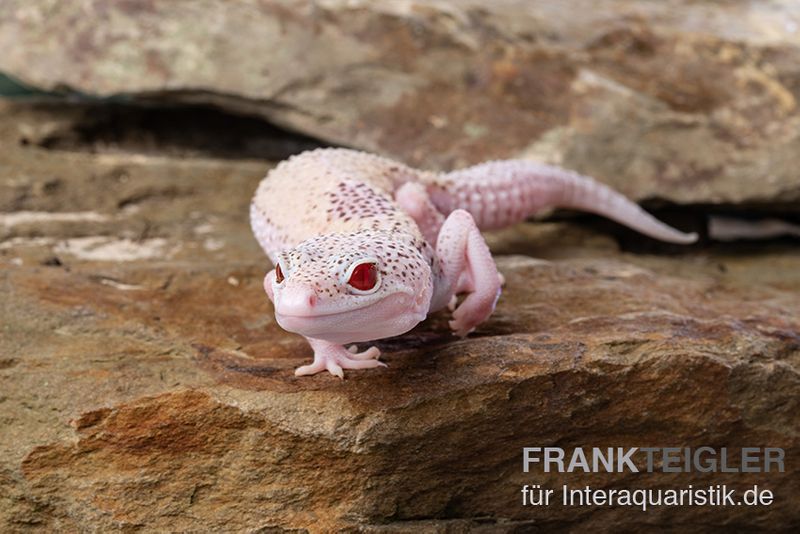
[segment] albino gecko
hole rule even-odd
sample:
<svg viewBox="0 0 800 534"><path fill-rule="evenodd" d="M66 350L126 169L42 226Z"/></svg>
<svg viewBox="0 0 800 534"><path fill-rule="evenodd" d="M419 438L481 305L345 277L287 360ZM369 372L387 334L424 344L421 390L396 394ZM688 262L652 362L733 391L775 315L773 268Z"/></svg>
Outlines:
<svg viewBox="0 0 800 534"><path fill-rule="evenodd" d="M496 229L516 223L548 207L573 208L600 214L652 237L674 243L693 243L698 236L681 232L661 223L625 197L592 179L566 170L522 160L494 161L447 173L422 172L383 157L346 149L318 149L293 156L270 171L258 187L249 212L254 235L275 267L264 278L265 291L274 305L276 320L283 329L303 335L314 349L314 362L296 369L298 377L326 370L342 379L344 369L361 369L382 366L376 346L361 352L343 345L395 336L407 332L433 312L455 304L457 294L467 294L448 323L456 335L465 336L492 314L501 291L501 278L480 230Z"/></svg>

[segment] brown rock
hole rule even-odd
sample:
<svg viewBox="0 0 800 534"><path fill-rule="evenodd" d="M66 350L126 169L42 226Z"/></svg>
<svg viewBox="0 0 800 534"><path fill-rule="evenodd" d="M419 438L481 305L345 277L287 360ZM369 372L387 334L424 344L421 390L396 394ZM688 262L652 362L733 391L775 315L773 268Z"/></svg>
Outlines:
<svg viewBox="0 0 800 534"><path fill-rule="evenodd" d="M327 375L295 379L292 369L311 357L304 341L277 328L260 283L267 264L246 226L247 201L268 163L130 155L65 153L16 144L17 126L33 119L6 108L14 127L0 122L0 282L4 302L0 308L0 523L2 530L225 531L511 532L539 530L726 529L789 529L798 523L800 390L800 257L796 248L762 247L746 252L728 245L677 256L642 256L620 253L611 239L569 223L526 224L489 237L508 284L494 317L466 340L454 340L446 330L446 314L438 314L407 335L380 342L388 369L348 373L344 382ZM786 473L567 474L521 473L523 446L705 446L772 446L786 449ZM536 483L549 487L674 488L724 483L741 490L755 484L774 491L775 503L767 507L656 507L646 513L622 507L521 507L520 487Z"/></svg>
<svg viewBox="0 0 800 534"><path fill-rule="evenodd" d="M212 102L230 110L253 113L324 140L390 154L412 164L447 169L492 158L531 157L565 165L597 177L636 199L661 199L681 203L792 203L800 198L794 155L800 150L798 44L800 17L792 1L703 3L674 0L659 2L571 2L568 8L554 0L483 2L355 2L342 0L308 3L267 0L243 3L208 1L199 6L181 2L111 2L53 3L7 0L0 16L0 69L33 85L48 89L71 88L98 96L122 94L139 99Z"/></svg>

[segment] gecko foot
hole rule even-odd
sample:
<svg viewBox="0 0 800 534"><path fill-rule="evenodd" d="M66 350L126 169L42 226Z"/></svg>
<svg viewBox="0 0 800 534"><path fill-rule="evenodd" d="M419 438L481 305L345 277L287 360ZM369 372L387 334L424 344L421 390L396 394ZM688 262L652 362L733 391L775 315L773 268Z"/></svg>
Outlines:
<svg viewBox="0 0 800 534"><path fill-rule="evenodd" d="M454 311L449 325L455 335L459 337L465 337L475 330L476 326L487 320L494 310L498 298L500 294L500 287L499 280L495 287L489 286L489 290L483 293L474 292L467 295L467 297ZM494 293L487 293L492 290Z"/></svg>
<svg viewBox="0 0 800 534"><path fill-rule="evenodd" d="M362 352L353 352L354 345L346 349L341 345L315 340L308 340L314 350L314 360L311 364L299 367L295 371L295 376L312 375L326 370L339 378L344 378L343 369L363 369L379 367L386 367L385 363L379 361L380 352L378 348L373 346Z"/></svg>
<svg viewBox="0 0 800 534"><path fill-rule="evenodd" d="M487 313L470 313L461 305L453 314L453 319L448 323L454 335L462 338L473 332L478 324L479 324L485 320L491 312Z"/></svg>

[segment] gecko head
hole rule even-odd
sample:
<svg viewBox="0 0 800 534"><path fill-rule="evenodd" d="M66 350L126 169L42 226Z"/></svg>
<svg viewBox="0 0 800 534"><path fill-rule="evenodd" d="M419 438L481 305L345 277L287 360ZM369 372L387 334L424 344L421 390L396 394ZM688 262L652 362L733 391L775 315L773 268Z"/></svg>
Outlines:
<svg viewBox="0 0 800 534"><path fill-rule="evenodd" d="M432 291L431 269L421 249L425 246L392 239L392 234L380 231L359 231L350 233L325 234L304 241L295 248L278 253L275 269L265 277L265 289L273 302L277 321L284 329L312 338L338 343L369 341L401 334L408 331L425 318L429 308Z"/></svg>

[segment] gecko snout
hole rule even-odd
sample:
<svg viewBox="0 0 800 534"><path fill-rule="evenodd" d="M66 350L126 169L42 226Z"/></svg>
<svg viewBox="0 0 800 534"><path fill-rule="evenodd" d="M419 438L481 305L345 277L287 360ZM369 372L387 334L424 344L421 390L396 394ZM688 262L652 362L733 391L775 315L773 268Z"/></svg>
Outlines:
<svg viewBox="0 0 800 534"><path fill-rule="evenodd" d="M294 287L288 287L284 288L280 295L277 305L277 310L281 315L300 316L312 315L318 302L318 296L312 287Z"/></svg>

